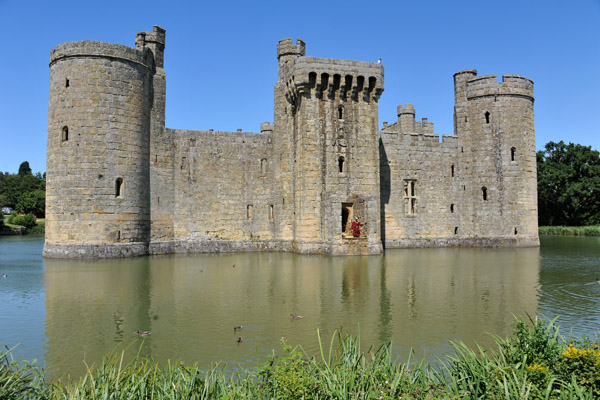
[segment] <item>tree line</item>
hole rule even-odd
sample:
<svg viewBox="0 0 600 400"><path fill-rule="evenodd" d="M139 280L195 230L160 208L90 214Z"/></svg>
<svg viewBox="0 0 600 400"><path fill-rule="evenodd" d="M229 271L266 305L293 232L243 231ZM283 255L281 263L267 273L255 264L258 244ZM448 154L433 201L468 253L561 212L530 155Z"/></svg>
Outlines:
<svg viewBox="0 0 600 400"><path fill-rule="evenodd" d="M589 146L571 143L566 144L562 141L556 143L551 141L545 145L544 150L537 151L538 206L539 226L579 226L600 225L600 153ZM20 166L17 174L4 173L0 172L0 207L12 207L16 212L33 213L38 217L45 216L45 173L33 173L26 160Z"/></svg>
<svg viewBox="0 0 600 400"><path fill-rule="evenodd" d="M45 197L46 173L32 172L28 162L24 161L20 166L17 174L13 174L6 172L0 172L0 208L10 207L18 212L23 212L27 214L33 213L37 217L45 217Z"/></svg>

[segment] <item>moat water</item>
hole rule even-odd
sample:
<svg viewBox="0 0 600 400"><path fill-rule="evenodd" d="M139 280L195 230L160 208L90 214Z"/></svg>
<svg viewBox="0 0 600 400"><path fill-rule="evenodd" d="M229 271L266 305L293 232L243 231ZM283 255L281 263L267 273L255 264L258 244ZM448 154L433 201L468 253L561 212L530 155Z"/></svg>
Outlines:
<svg viewBox="0 0 600 400"><path fill-rule="evenodd" d="M257 253L151 257L103 261L42 260L43 238L3 237L0 241L0 274L8 274L0 280L0 344L11 349L14 356L30 360L37 359L54 376L83 374L86 364L98 363L104 355L133 343L136 350L141 342L134 334L135 330L152 332L144 341L141 353L162 362L171 359L200 363L204 368L223 360L231 368L254 368L273 351L281 352L281 340L293 345L300 344L309 355L318 355L318 328L327 348L334 332L339 329L354 335L359 332L364 349L390 340L399 359L407 357L412 347L417 358L436 359L452 352L452 339L490 347L493 343L490 333L505 336L511 333L514 317L541 314L551 317L558 316L564 334L593 336L600 331L600 286L594 282L600 275L600 238L541 237L541 248L511 249L428 249L388 250L383 256L353 257L310 256L282 253ZM290 314L301 315L302 319L291 320ZM243 325L242 331L234 332L233 326Z"/></svg>

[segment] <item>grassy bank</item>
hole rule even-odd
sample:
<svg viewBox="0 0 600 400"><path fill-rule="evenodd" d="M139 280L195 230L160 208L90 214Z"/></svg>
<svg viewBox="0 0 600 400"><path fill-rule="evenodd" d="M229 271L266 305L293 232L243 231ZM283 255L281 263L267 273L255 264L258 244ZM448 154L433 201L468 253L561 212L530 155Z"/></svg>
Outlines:
<svg viewBox="0 0 600 400"><path fill-rule="evenodd" d="M30 228L24 227L26 226L20 225L12 224L8 222L8 217L2 216L4 222L4 226L11 228L20 228L24 230L24 234L45 235L45 218L38 218L35 225Z"/></svg>
<svg viewBox="0 0 600 400"><path fill-rule="evenodd" d="M568 226L539 226L539 234L554 235L559 235L582 236L600 236L600 225L593 225L591 226L574 227Z"/></svg>
<svg viewBox="0 0 600 400"><path fill-rule="evenodd" d="M271 358L267 363L252 371L232 372L225 366L216 366L207 371L195 365L185 365L172 361L162 368L151 360L139 358L124 365L122 356L116 354L106 358L100 366L90 369L82 379L72 381L66 378L55 381L46 381L42 370L24 362L10 361L8 354L4 355L0 372L0 398L81 399L368 399L430 398L457 399L469 398L512 399L591 399L600 397L600 351L598 344L585 338L562 338L553 322L536 320L531 323L516 322L513 336L507 339L496 338L497 347L496 351L473 350L460 343L455 343L455 354L444 361L442 366L432 367L426 363L400 362L393 357L391 344L386 344L375 350L361 351L359 338L336 334L327 345L319 339L321 351L318 357L309 359L299 347L284 346L285 356Z"/></svg>

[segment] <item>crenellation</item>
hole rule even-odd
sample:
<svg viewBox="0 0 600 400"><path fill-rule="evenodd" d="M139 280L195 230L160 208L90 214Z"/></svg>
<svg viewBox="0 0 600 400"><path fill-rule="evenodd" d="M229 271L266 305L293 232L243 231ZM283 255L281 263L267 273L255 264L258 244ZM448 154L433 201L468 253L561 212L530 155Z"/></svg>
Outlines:
<svg viewBox="0 0 600 400"><path fill-rule="evenodd" d="M339 255L380 254L384 247L475 246L537 246L536 172L533 115L533 81L518 75L504 75L501 83L493 75L478 77L476 69L455 73L455 134L438 136L428 118L415 119L414 104L398 105L396 121L379 130L378 100L384 89L384 70L382 64L305 56L306 46L302 40L282 39L277 46L279 77L274 89L274 120L260 124L260 132L174 129L165 127L166 74L163 68L166 31L156 25L151 32L138 32L134 47L87 41L60 44L51 52L45 257L122 257L155 254L228 251L286 251ZM361 221L360 237L353 237L351 223L355 217Z"/></svg>

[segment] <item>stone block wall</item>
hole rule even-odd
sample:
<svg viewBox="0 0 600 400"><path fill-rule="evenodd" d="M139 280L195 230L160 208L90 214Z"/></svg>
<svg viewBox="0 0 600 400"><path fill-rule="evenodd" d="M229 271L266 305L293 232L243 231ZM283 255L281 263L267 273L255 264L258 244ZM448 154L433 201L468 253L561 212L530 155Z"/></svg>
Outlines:
<svg viewBox="0 0 600 400"><path fill-rule="evenodd" d="M140 51L124 46L98 42L85 41L60 44L51 54L50 65L51 72L47 154L47 214L45 256L78 256L87 254L85 246L126 245L143 254L147 246L150 221L149 196L149 145L152 55L147 51Z"/></svg>

